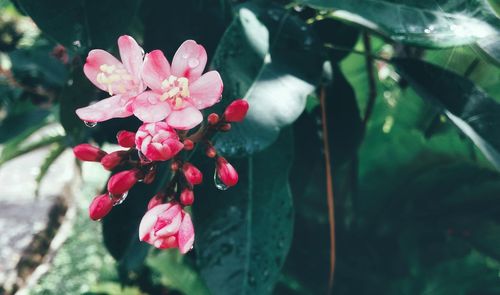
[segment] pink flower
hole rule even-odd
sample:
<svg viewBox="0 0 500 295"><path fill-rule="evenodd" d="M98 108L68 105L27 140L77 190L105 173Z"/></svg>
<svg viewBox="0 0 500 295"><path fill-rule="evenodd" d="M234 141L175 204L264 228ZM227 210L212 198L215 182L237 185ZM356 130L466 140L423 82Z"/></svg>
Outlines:
<svg viewBox="0 0 500 295"><path fill-rule="evenodd" d="M178 248L182 254L186 253L192 248L194 241L194 230L190 215L182 209L178 203L172 202L154 206L145 214L141 221L139 229L139 236L140 240L148 243L159 249Z"/></svg>
<svg viewBox="0 0 500 295"><path fill-rule="evenodd" d="M183 144L179 141L179 137L174 129L164 122L157 122L155 123L147 123L142 125L138 130L136 134L135 141L137 149L142 152L142 154L152 161L164 161L170 159L183 149Z"/></svg>
<svg viewBox="0 0 500 295"><path fill-rule="evenodd" d="M124 35L118 38L118 44L121 60L121 62L109 53L100 49L90 51L86 60L84 67L84 72L88 79L96 86L102 90L107 92L112 96L89 106L75 110L77 114L83 121L94 122L99 122L108 120L112 118L119 118L131 116L133 114L126 109L126 105L132 101L138 95L144 91L146 87L140 78L143 61L143 50L132 37Z"/></svg>
<svg viewBox="0 0 500 295"><path fill-rule="evenodd" d="M175 54L171 66L161 51L155 50L146 54L142 71L142 78L151 91L147 91L138 96L134 102L130 104L128 110L132 111L140 119L145 122L153 122L160 121L166 118L166 122L175 129L186 130L193 128L201 122L203 117L199 110L212 106L220 100L223 87L221 77L217 71L212 71L202 74L207 61L207 55L204 47L191 40L186 40L179 48Z"/></svg>

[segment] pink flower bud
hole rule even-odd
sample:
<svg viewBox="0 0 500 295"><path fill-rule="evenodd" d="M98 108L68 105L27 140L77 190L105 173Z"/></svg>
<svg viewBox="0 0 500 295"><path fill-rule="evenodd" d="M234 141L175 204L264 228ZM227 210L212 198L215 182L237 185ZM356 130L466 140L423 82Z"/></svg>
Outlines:
<svg viewBox="0 0 500 295"><path fill-rule="evenodd" d="M217 175L222 182L223 183L228 187L231 187L237 184L238 180L238 174L237 172L231 164L227 162L227 160L223 157L218 157L216 166L217 170Z"/></svg>
<svg viewBox="0 0 500 295"><path fill-rule="evenodd" d="M249 108L249 105L247 101L242 99L239 99L234 101L225 109L224 116L225 121L230 122L241 122L245 117Z"/></svg>
<svg viewBox="0 0 500 295"><path fill-rule="evenodd" d="M165 194L159 193L150 199L150 200L148 204L148 210L149 210L154 207L158 205L162 204L165 198Z"/></svg>
<svg viewBox="0 0 500 295"><path fill-rule="evenodd" d="M75 157L82 161L90 161L99 162L106 154L106 152L105 152L100 149L89 144L81 144L74 147L73 146L73 150Z"/></svg>
<svg viewBox="0 0 500 295"><path fill-rule="evenodd" d="M183 149L183 145L179 140L179 138L175 130L164 122L157 122L155 123L146 123L142 125L136 133L135 142L137 149L141 151L143 155L152 161L164 161L170 159Z"/></svg>
<svg viewBox="0 0 500 295"><path fill-rule="evenodd" d="M178 203L174 202L169 202L169 203L157 205L148 210L142 219L139 228L139 236L140 240L148 243L160 249L175 248L179 248L180 252L183 254L187 253L192 247L194 242L194 230L191 219L188 213L184 211Z"/></svg>
<svg viewBox="0 0 500 295"><path fill-rule="evenodd" d="M193 204L194 200L194 194L192 190L188 188L187 188L183 190L180 195L180 203L186 206L190 206Z"/></svg>
<svg viewBox="0 0 500 295"><path fill-rule="evenodd" d="M193 141L189 139L185 139L183 142L184 146L184 149L190 151L188 150L192 150L194 147L194 143Z"/></svg>
<svg viewBox="0 0 500 295"><path fill-rule="evenodd" d="M211 146L206 149L206 153L207 157L212 158L214 158L217 154L217 153L216 149L212 146Z"/></svg>
<svg viewBox="0 0 500 295"><path fill-rule="evenodd" d="M134 169L132 170L126 170L115 174L110 177L107 187L109 192L114 195L119 195L123 194L129 190L135 185L138 180L138 170Z"/></svg>
<svg viewBox="0 0 500 295"><path fill-rule="evenodd" d="M200 170L190 163L186 163L183 165L183 169L184 175L187 181L192 185L197 185L202 183L203 177L203 176Z"/></svg>
<svg viewBox="0 0 500 295"><path fill-rule="evenodd" d="M102 158L100 162L105 169L110 171L114 169L117 166L122 163L122 162L127 155L127 151L116 151L106 155Z"/></svg>
<svg viewBox="0 0 500 295"><path fill-rule="evenodd" d="M117 140L119 145L126 148L130 148L135 147L135 138L136 134L133 132L122 130L117 133Z"/></svg>
<svg viewBox="0 0 500 295"><path fill-rule="evenodd" d="M89 217L93 220L99 220L106 216L111 210L113 206L113 202L108 194L101 194L103 195L96 196L91 203L89 207Z"/></svg>

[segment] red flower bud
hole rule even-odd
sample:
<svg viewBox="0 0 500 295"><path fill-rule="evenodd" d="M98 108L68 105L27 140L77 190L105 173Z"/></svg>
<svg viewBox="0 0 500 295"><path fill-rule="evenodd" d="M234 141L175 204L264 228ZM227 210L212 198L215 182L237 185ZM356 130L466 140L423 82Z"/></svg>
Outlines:
<svg viewBox="0 0 500 295"><path fill-rule="evenodd" d="M230 123L226 123L222 125L221 125L219 129L221 131L226 132L230 130L231 129L231 125Z"/></svg>
<svg viewBox="0 0 500 295"><path fill-rule="evenodd" d="M93 220L99 220L106 216L111 210L113 206L113 202L109 195L107 194L101 194L103 195L96 196L91 203L89 207L89 217Z"/></svg>
<svg viewBox="0 0 500 295"><path fill-rule="evenodd" d="M123 194L129 190L137 183L138 179L138 170L135 169L131 170L126 170L115 174L111 176L109 180L107 185L109 193L113 195L119 195Z"/></svg>
<svg viewBox="0 0 500 295"><path fill-rule="evenodd" d="M74 147L73 146L73 150L75 157L82 161L90 161L99 162L107 153L103 151L97 147L95 147L89 144L81 144Z"/></svg>
<svg viewBox="0 0 500 295"><path fill-rule="evenodd" d="M218 157L216 166L217 174L218 178L228 187L231 187L237 184L238 180L238 174L237 172L231 164L227 162L227 160L223 157Z"/></svg>
<svg viewBox="0 0 500 295"><path fill-rule="evenodd" d="M218 123L219 121L219 115L215 113L211 113L210 115L209 113L207 120L210 125L214 125Z"/></svg>
<svg viewBox="0 0 500 295"><path fill-rule="evenodd" d="M192 185L197 185L202 183L203 177L203 176L200 170L190 163L186 163L183 165L183 169L184 175L187 181Z"/></svg>
<svg viewBox="0 0 500 295"><path fill-rule="evenodd" d="M182 205L188 206L192 205L194 201L194 194L192 190L188 188L185 188L180 195L180 201Z"/></svg>
<svg viewBox="0 0 500 295"><path fill-rule="evenodd" d="M122 130L117 133L117 140L119 145L126 148L130 148L135 147L135 138L136 134L133 132Z"/></svg>
<svg viewBox="0 0 500 295"><path fill-rule="evenodd" d="M165 194L161 193L159 193L155 195L155 196L151 198L148 204L148 210L149 210L154 207L158 205L162 204L165 198Z"/></svg>
<svg viewBox="0 0 500 295"><path fill-rule="evenodd" d="M127 155L127 151L115 151L104 156L100 161L102 165L105 169L110 171L112 170L121 163Z"/></svg>
<svg viewBox="0 0 500 295"><path fill-rule="evenodd" d="M188 150L188 151L193 149L194 148L194 144L192 140L188 139L185 139L183 142L184 146L184 150Z"/></svg>
<svg viewBox="0 0 500 295"><path fill-rule="evenodd" d="M211 146L206 149L206 153L207 157L212 158L214 158L217 154L217 153L216 149L212 146Z"/></svg>
<svg viewBox="0 0 500 295"><path fill-rule="evenodd" d="M234 101L225 109L224 116L225 121L230 122L241 122L245 117L249 108L249 105L247 101L242 99L239 99Z"/></svg>

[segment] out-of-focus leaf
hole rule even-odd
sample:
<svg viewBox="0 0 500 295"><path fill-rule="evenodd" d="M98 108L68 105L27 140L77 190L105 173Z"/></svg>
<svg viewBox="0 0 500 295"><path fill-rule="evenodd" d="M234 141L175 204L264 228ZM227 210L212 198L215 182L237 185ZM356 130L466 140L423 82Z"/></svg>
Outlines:
<svg viewBox="0 0 500 295"><path fill-rule="evenodd" d="M23 145L18 144L20 143L7 142L1 152L0 157L0 165L1 165L8 161L32 151L55 143L59 143L64 142L65 136L61 135L49 135L51 136L46 136L34 142ZM16 141L15 137L12 141Z"/></svg>
<svg viewBox="0 0 500 295"><path fill-rule="evenodd" d="M43 180L49 170L51 166L64 151L66 149L66 145L61 142L57 142L46 157L43 162L40 168L35 180L37 185L36 186L35 195L38 195L42 180Z"/></svg>
<svg viewBox="0 0 500 295"><path fill-rule="evenodd" d="M75 112L76 109L89 105L92 99L96 98L96 89L85 77L81 68L80 67L76 67L71 74L72 76L69 82L61 92L59 97L60 103L59 108L59 115L60 121L68 136L69 144L73 146L82 142L87 131L84 123L78 117Z"/></svg>
<svg viewBox="0 0 500 295"><path fill-rule="evenodd" d="M500 105L469 80L439 67L419 60L403 59L396 59L394 62L399 72L413 87L422 97L437 105L462 132L469 137L497 169L500 169L500 136L497 131L500 126Z"/></svg>
<svg viewBox="0 0 500 295"><path fill-rule="evenodd" d="M486 38L482 39L477 42L478 47L498 66L500 66L500 35L496 35L496 36L490 38Z"/></svg>
<svg viewBox="0 0 500 295"><path fill-rule="evenodd" d="M319 80L321 73L322 58L320 53L321 47L311 30L304 22L279 6L249 3L239 7L237 16L224 35L217 50L212 66L220 72L224 82L224 98L218 108L219 110L233 100L239 98L245 98L251 107L244 122L235 125L231 132L219 136L216 141L216 147L225 154L236 155L251 154L265 148L274 142L278 136L280 129L294 122L305 108L306 98L314 89Z"/></svg>
<svg viewBox="0 0 500 295"><path fill-rule="evenodd" d="M22 8L35 22L40 29L58 42L70 48L80 47L87 48L107 48L115 42L119 35L126 33L127 29L135 15L140 2L139 0L112 0L94 1L78 0L72 1L58 0L54 0L49 3L35 0L17 0Z"/></svg>
<svg viewBox="0 0 500 295"><path fill-rule="evenodd" d="M22 141L34 132L40 128L48 124L54 120L53 116L48 117L51 112L49 110L37 109L32 110L11 116L7 116L7 118L2 121L0 125L0 143L10 140L14 137L18 137L18 141Z"/></svg>
<svg viewBox="0 0 500 295"><path fill-rule="evenodd" d="M293 148L290 130L284 130L277 141L267 149L248 158L230 161L239 172L239 184L226 191L218 191L207 181L203 186L203 193L207 198L200 196L193 207L196 235L195 249L201 274L212 294L270 294L278 278L291 242L293 226L293 208L288 179L288 173L290 168Z"/></svg>
<svg viewBox="0 0 500 295"><path fill-rule="evenodd" d="M66 81L68 74L65 66L51 54L52 49L51 44L42 44L42 45L30 47L29 49L18 49L8 54L12 63L12 70L16 78L23 81L24 76L29 76L30 79L36 80L36 83L40 83L44 82L51 86L62 87Z"/></svg>
<svg viewBox="0 0 500 295"><path fill-rule="evenodd" d="M340 61L347 56L355 45L359 37L359 30L355 27L334 19L328 18L317 21L312 24L314 30L325 44L332 46L331 50L329 52L329 57L331 62L336 63Z"/></svg>
<svg viewBox="0 0 500 295"><path fill-rule="evenodd" d="M397 41L429 47L449 47L472 43L480 39L493 37L500 25L498 20L491 10L485 0L412 0L408 1L398 0L300 0L299 2L321 9L330 9L334 10L333 14L337 17L377 31Z"/></svg>
<svg viewBox="0 0 500 295"><path fill-rule="evenodd" d="M193 265L190 265L186 256L182 255L177 250L171 250L169 251L162 251L149 256L146 262L149 267L159 276L159 280L163 286L166 286L173 289L178 290L187 295L191 294L202 295L208 295L212 294L209 292L202 279Z"/></svg>

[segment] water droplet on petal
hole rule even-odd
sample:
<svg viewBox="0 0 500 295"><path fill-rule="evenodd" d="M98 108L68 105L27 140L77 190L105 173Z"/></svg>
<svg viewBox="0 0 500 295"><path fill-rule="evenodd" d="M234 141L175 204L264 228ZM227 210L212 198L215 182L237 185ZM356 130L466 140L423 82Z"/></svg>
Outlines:
<svg viewBox="0 0 500 295"><path fill-rule="evenodd" d="M191 68L193 68L197 67L200 63L198 59L196 58L190 58L188 61L188 66Z"/></svg>
<svg viewBox="0 0 500 295"><path fill-rule="evenodd" d="M128 191L124 193L121 196L117 197L111 195L109 196L113 199L114 203L113 201L113 206L116 206L122 204L124 202L128 195Z"/></svg>
<svg viewBox="0 0 500 295"><path fill-rule="evenodd" d="M97 126L97 122L94 122L84 121L84 123L87 127L92 128Z"/></svg>
<svg viewBox="0 0 500 295"><path fill-rule="evenodd" d="M217 189L222 190L227 190L228 188L229 187L225 185L220 179L216 171L214 174L214 183Z"/></svg>

